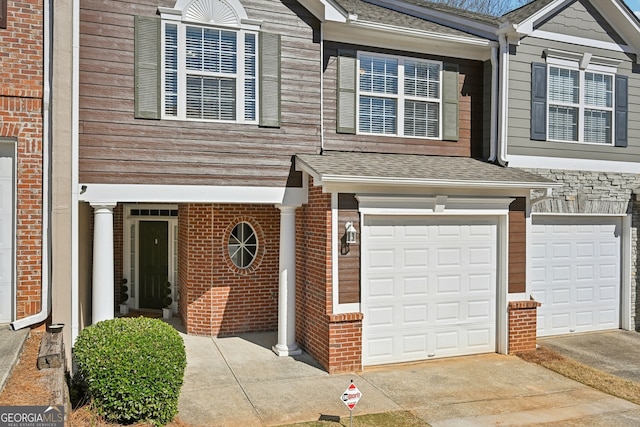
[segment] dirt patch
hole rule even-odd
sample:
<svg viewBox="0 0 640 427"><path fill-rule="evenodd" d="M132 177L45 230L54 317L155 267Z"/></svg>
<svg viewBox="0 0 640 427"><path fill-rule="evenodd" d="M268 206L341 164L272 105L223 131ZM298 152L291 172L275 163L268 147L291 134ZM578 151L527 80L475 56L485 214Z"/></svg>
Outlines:
<svg viewBox="0 0 640 427"><path fill-rule="evenodd" d="M519 357L526 361L537 364L560 374L564 376L601 391L640 405L640 384L626 380L567 358L556 352L542 346L537 349L537 350L518 354Z"/></svg>
<svg viewBox="0 0 640 427"><path fill-rule="evenodd" d="M51 374L44 370L38 370L36 364L40 343L44 332L35 330L31 331L24 345L22 354L18 363L14 368L11 375L8 379L4 389L0 395L0 405L7 406L49 406L54 400L54 395L46 388L47 376Z"/></svg>

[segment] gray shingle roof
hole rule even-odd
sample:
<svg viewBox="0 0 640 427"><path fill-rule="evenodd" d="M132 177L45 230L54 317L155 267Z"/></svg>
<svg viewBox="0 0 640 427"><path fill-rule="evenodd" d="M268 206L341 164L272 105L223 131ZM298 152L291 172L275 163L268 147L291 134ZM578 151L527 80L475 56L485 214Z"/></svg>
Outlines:
<svg viewBox="0 0 640 427"><path fill-rule="evenodd" d="M322 179L360 182L365 181L404 181L434 183L459 183L463 185L501 186L510 185L528 186L535 188L554 186L555 181L518 169L501 167L472 158L416 155L349 152L326 152L321 155L302 154L296 156L296 162L312 171Z"/></svg>
<svg viewBox="0 0 640 427"><path fill-rule="evenodd" d="M422 19L396 11L361 0L335 0L339 5L349 13L358 15L358 20L366 21L407 28L451 35L469 36L469 33L452 28L430 21ZM461 14L472 14L471 12L455 9ZM493 24L497 24L496 18L493 18ZM423 3L431 5L434 3L428 2Z"/></svg>
<svg viewBox="0 0 640 427"><path fill-rule="evenodd" d="M534 0L502 16L500 19L501 22L508 22L517 23L522 21L528 18L555 0Z"/></svg>
<svg viewBox="0 0 640 427"><path fill-rule="evenodd" d="M404 2L447 13L457 16L491 25L497 25L499 22L497 17L492 16L450 6L440 3L424 0L404 0Z"/></svg>

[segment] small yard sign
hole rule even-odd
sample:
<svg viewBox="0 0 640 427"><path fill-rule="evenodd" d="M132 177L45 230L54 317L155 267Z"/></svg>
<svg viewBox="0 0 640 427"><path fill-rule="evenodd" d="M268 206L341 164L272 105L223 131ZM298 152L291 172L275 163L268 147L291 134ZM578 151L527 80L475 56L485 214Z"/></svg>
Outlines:
<svg viewBox="0 0 640 427"><path fill-rule="evenodd" d="M349 409L349 410L353 410L355 406L356 406L362 395L359 390L352 381L341 397L341 399Z"/></svg>

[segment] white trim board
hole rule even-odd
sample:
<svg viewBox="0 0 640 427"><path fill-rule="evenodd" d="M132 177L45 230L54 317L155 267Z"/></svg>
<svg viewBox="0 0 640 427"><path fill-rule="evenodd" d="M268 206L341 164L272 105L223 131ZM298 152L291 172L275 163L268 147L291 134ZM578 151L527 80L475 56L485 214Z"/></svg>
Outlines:
<svg viewBox="0 0 640 427"><path fill-rule="evenodd" d="M306 188L264 187L216 186L176 185L99 184L98 184L79 184L79 200L93 203L110 201L115 202L162 203L187 203L191 202L214 203L244 203L267 204L300 204L306 201Z"/></svg>
<svg viewBox="0 0 640 427"><path fill-rule="evenodd" d="M507 159L509 167L536 169L551 169L574 170L612 172L640 174L640 163L585 159L563 158L536 156L508 155Z"/></svg>

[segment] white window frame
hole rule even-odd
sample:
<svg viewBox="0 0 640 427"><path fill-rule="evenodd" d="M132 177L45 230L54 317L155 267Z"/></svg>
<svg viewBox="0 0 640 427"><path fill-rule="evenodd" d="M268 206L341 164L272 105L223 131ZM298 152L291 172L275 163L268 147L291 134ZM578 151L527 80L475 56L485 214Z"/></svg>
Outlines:
<svg viewBox="0 0 640 427"><path fill-rule="evenodd" d="M162 119L208 122L238 123L257 124L259 120L259 63L258 59L259 45L259 32L235 27L205 25L197 22L183 22L176 20L163 20L161 27L161 93ZM235 74L197 72L187 71L186 64L186 30L187 26L203 28L210 28L225 31L232 31L237 34L236 43L236 70ZM187 74L228 78L236 78L236 120L221 120L187 117L186 94L186 89ZM178 80L177 115L166 115L166 90L165 81L166 77L165 60L166 49L165 42L166 25L177 25ZM255 84L255 119L245 119L245 34L253 34L255 38L255 72L253 77Z"/></svg>
<svg viewBox="0 0 640 427"><path fill-rule="evenodd" d="M554 142L573 143L600 146L614 146L615 126L615 81L616 69L610 66L594 64L590 64L586 67L581 65L579 62L565 59L547 58L547 106L546 110L547 130L547 136L551 134L550 106L557 106L570 107L578 109L577 140L571 140L553 139L549 136L548 140ZM565 103L551 100L550 77L552 68L557 68L572 71L577 71L579 76L578 84L579 90L579 96L578 103ZM596 107L585 104L585 77L586 73L591 73L609 76L612 80L612 102L611 107ZM585 140L585 110L608 111L611 115L610 141L606 143L593 142Z"/></svg>
<svg viewBox="0 0 640 427"><path fill-rule="evenodd" d="M356 84L356 134L393 137L425 139L430 140L443 140L443 77L444 65L442 61L437 61L418 58L381 54L363 51L359 51L357 55L357 60L358 80ZM362 56L397 60L398 66L398 72L397 81L398 93L394 94L360 91L361 61ZM362 96L381 98L396 99L396 134L376 133L364 132L360 131L360 100ZM406 62L413 62L435 64L439 65L439 98L430 98L408 95L404 95L405 65ZM404 135L405 100L411 100L438 104L438 137Z"/></svg>

